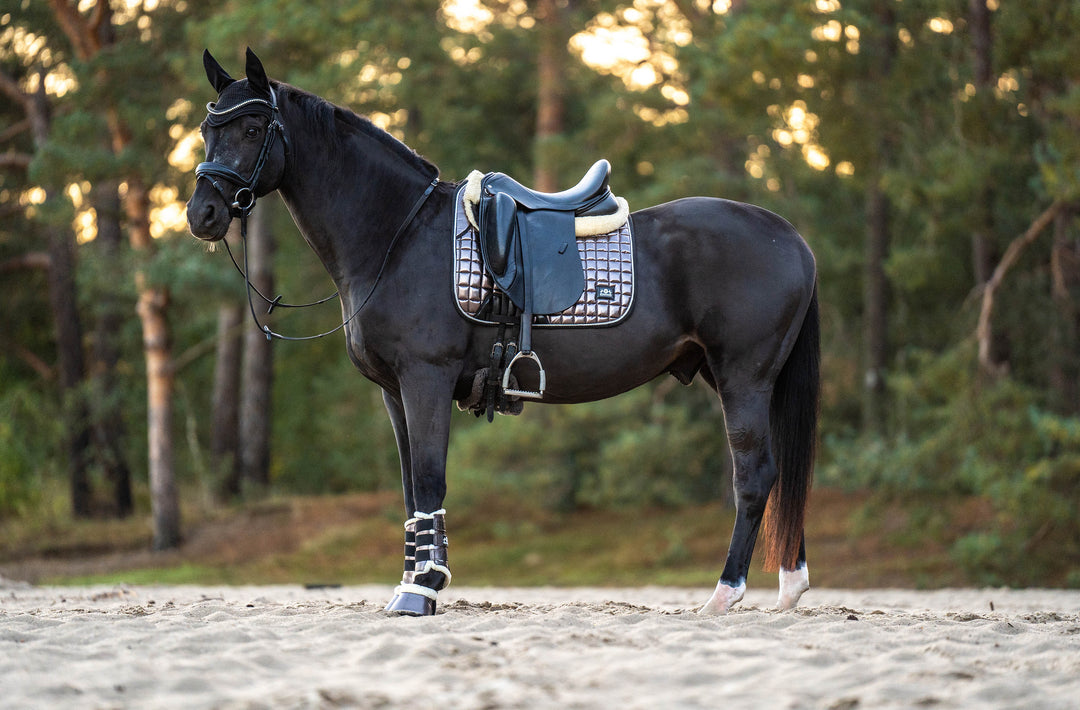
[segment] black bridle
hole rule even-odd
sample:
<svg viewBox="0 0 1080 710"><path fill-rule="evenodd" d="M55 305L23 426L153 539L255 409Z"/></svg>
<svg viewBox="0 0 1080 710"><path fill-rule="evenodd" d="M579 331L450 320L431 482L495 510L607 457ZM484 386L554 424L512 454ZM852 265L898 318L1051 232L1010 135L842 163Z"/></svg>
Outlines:
<svg viewBox="0 0 1080 710"><path fill-rule="evenodd" d="M227 109L217 111L217 105L213 101L207 104L208 117L220 118L232 114L241 115L252 112L253 107L264 106L270 110L270 119L266 127L263 142L255 165L249 177L245 178L231 168L220 163L210 161L200 163L196 168L196 180L206 178L230 207L230 214L234 217L245 218L249 216L256 202L255 189L279 133L288 148L288 144L284 137L284 127L279 119L280 113L274 90L270 88L270 100L258 98L249 99ZM215 178L221 178L237 186L231 205L224 189Z"/></svg>
<svg viewBox="0 0 1080 710"><path fill-rule="evenodd" d="M241 219L241 237L244 247L244 267L239 266L226 240L225 246L234 265L244 278L250 311L256 325L266 336L268 340L307 341L328 336L342 329L357 316L370 300L384 273L395 245L425 203L440 181L438 175L434 178L400 225L387 248L383 261L369 292L353 313L332 329L315 335L296 337L282 335L273 331L268 325L260 323L254 307L252 291L268 304L267 315L277 308L304 308L321 304L340 296L339 291L323 299L305 304L283 304L281 294L272 300L262 294L249 278L247 239L247 221L257 200L255 189L279 133L287 154L289 146L283 125L279 119L280 115L276 94L271 86L269 100L258 98L249 99L225 110L218 110L214 101L207 104L208 116L220 121L221 117L236 114L235 118L260 106L270 109L270 117L258 158L250 176L245 178L232 168L213 161L202 162L196 168L196 180L206 178L230 208L230 217ZM215 178L221 178L237 186L231 204L223 187Z"/></svg>

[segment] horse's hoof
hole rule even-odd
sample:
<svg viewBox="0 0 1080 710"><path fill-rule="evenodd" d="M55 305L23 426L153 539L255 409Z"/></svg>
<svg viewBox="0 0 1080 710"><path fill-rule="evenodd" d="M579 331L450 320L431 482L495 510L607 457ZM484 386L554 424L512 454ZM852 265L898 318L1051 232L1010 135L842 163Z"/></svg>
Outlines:
<svg viewBox="0 0 1080 710"><path fill-rule="evenodd" d="M436 600L415 592L398 592L385 608L385 612L406 616L430 616L436 613Z"/></svg>
<svg viewBox="0 0 1080 710"><path fill-rule="evenodd" d="M712 596L709 600L697 613L704 615L722 615L727 613L733 605L742 599L746 588L745 582L740 582L739 586L733 587L720 581L717 585Z"/></svg>

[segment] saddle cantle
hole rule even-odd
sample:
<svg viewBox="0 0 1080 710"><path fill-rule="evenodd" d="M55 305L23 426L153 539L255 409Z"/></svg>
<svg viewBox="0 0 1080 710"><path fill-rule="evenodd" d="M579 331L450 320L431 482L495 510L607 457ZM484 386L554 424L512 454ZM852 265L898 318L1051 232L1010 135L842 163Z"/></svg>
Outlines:
<svg viewBox="0 0 1080 710"><path fill-rule="evenodd" d="M586 287L585 275L577 244L577 234L604 234L618 229L627 222L628 210L625 200L614 196L608 184L611 167L605 159L595 163L575 187L558 193L544 193L527 188L503 173L472 173L463 191L463 200L470 224L476 229L485 272L520 312L519 343L511 343L513 353L503 371L502 385L505 395L541 399L547 382L538 356L531 349L531 328L534 316L561 314L579 301ZM520 360L532 360L538 370L539 387L536 391L510 389L511 371Z"/></svg>

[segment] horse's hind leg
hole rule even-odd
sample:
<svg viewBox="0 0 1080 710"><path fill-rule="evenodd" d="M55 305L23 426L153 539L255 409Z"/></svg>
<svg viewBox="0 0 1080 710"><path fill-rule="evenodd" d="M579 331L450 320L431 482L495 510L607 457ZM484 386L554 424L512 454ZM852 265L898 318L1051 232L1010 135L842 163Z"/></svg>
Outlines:
<svg viewBox="0 0 1080 710"><path fill-rule="evenodd" d="M746 587L746 579L768 497L777 477L777 470L771 449L769 413L770 409L770 393L747 388L735 392L725 389L722 394L729 440L733 456L733 481L736 510L736 519L724 568L713 595L699 612L707 614L724 614L742 598Z"/></svg>
<svg viewBox="0 0 1080 710"><path fill-rule="evenodd" d="M777 607L783 610L789 610L796 606L803 593L809 589L809 582L808 569L806 563L805 536L800 542L798 557L794 569L789 570L781 566L779 573L779 593Z"/></svg>

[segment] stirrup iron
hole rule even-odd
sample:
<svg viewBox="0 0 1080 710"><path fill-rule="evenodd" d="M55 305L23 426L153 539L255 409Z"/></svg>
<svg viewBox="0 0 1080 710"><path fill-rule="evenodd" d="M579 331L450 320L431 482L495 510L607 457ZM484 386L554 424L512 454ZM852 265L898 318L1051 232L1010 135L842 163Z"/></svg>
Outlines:
<svg viewBox="0 0 1080 710"><path fill-rule="evenodd" d="M542 399L546 384L546 374L539 358L534 351L522 350L516 353L504 370L501 384L504 394L508 396L514 396L531 399ZM513 367L520 360L530 360L536 363L539 373L539 386L538 391L533 391L510 388L510 378Z"/></svg>

